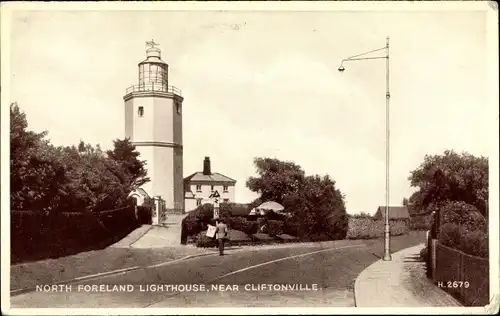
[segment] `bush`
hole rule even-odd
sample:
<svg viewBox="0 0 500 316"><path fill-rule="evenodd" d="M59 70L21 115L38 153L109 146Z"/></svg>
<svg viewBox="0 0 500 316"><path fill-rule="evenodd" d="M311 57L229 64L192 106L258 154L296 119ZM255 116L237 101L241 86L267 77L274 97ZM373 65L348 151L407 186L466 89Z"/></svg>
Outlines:
<svg viewBox="0 0 500 316"><path fill-rule="evenodd" d="M186 236L191 236L196 234L202 231L202 226L201 222L198 218L194 217L190 217L188 216L183 219L181 224Z"/></svg>
<svg viewBox="0 0 500 316"><path fill-rule="evenodd" d="M246 218L242 217L230 217L232 218L228 218L228 225L230 229L238 230L243 232L247 234L252 234L257 233L258 229L257 225L258 225L256 221L248 221Z"/></svg>
<svg viewBox="0 0 500 316"><path fill-rule="evenodd" d="M447 223L441 226L439 237L439 242L445 246L459 250L470 255L481 257L488 257L489 252L488 237L487 233L480 230L470 231L463 227L452 223Z"/></svg>
<svg viewBox="0 0 500 316"><path fill-rule="evenodd" d="M362 212L360 213L354 214L350 214L349 217L354 218L364 218L373 219L373 216L367 213Z"/></svg>
<svg viewBox="0 0 500 316"><path fill-rule="evenodd" d="M197 234L202 231L206 229L208 224L214 225L215 223L213 219L214 212L213 211L213 204L203 204L192 211L182 220L182 224L188 237ZM219 216L222 218L226 218L230 215L228 211L220 209L219 212Z"/></svg>
<svg viewBox="0 0 500 316"><path fill-rule="evenodd" d="M367 218L356 218L353 217L349 218L348 229L346 238L351 239L370 239L383 237L385 229L385 224L384 220L375 220ZM395 236L407 234L409 230L408 228L407 221L403 220L391 220L389 224L390 224L390 230L391 236Z"/></svg>
<svg viewBox="0 0 500 316"><path fill-rule="evenodd" d="M421 216L417 216L419 215L410 218L410 230L423 231L427 231L431 229L432 223L432 217L431 215Z"/></svg>
<svg viewBox="0 0 500 316"><path fill-rule="evenodd" d="M302 235L301 232L301 227L300 222L297 221L293 219L288 219L284 221L283 231L285 235L286 234L293 236L299 237Z"/></svg>
<svg viewBox="0 0 500 316"><path fill-rule="evenodd" d="M461 236L464 232L457 224L451 223L446 223L440 227L439 235L438 238L439 242L445 246L447 246L453 248L459 249L460 240Z"/></svg>
<svg viewBox="0 0 500 316"><path fill-rule="evenodd" d="M220 211L228 215L226 216L235 217L247 217L250 211L247 204L233 203L224 203L220 204Z"/></svg>
<svg viewBox="0 0 500 316"><path fill-rule="evenodd" d="M217 247L217 241L215 238L211 238L207 236L206 235L206 231L202 231L197 234L194 239L197 247L206 248L210 248Z"/></svg>
<svg viewBox="0 0 500 316"><path fill-rule="evenodd" d="M343 213L339 214L338 213L334 216L330 216L327 220L327 224L325 232L329 235L331 240L340 240L346 238L349 224L349 220L347 214Z"/></svg>
<svg viewBox="0 0 500 316"><path fill-rule="evenodd" d="M283 234L283 230L284 222L282 221L272 220L268 220L264 232L273 237L276 236Z"/></svg>
<svg viewBox="0 0 500 316"><path fill-rule="evenodd" d="M459 246L460 250L466 253L471 255L486 258L490 255L489 254L488 235L482 231L479 230L475 231L469 231L462 235Z"/></svg>
<svg viewBox="0 0 500 316"><path fill-rule="evenodd" d="M134 207L98 213L90 212L83 213L79 212L63 212L59 213L22 211L11 211L11 262L13 263L72 255L79 252L99 249L117 241L138 227L138 222L135 217L135 211Z"/></svg>
<svg viewBox="0 0 500 316"><path fill-rule="evenodd" d="M443 208L440 210L441 214L441 224L452 223L456 224L468 231L472 231L481 230L486 231L487 227L486 219L482 216L478 209L474 206L461 201L453 201L445 204Z"/></svg>

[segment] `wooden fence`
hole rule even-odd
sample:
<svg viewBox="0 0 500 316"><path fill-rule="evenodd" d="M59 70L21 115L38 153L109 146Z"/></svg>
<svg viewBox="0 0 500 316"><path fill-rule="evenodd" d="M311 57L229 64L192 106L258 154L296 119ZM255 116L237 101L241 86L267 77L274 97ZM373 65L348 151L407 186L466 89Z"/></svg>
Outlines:
<svg viewBox="0 0 500 316"><path fill-rule="evenodd" d="M434 281L443 289L462 302L467 306L484 306L489 304L489 259L472 256L455 249L450 248L437 243L436 250Z"/></svg>

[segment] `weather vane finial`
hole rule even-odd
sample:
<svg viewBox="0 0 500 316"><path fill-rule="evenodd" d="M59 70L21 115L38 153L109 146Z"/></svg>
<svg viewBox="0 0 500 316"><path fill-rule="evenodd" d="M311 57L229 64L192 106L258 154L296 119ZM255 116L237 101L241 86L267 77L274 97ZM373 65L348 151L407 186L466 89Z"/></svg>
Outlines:
<svg viewBox="0 0 500 316"><path fill-rule="evenodd" d="M151 48L154 48L155 46L159 46L159 44L155 43L153 39L151 41L147 41L146 44L148 46Z"/></svg>

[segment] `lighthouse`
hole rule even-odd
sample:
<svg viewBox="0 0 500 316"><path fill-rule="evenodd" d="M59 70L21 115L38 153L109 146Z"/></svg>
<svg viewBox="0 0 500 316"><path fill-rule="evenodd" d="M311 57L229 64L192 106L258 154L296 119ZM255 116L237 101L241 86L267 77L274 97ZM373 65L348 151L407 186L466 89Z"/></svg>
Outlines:
<svg viewBox="0 0 500 316"><path fill-rule="evenodd" d="M138 64L138 84L130 86L123 97L125 105L125 133L140 154L140 159L145 161L148 175L151 181L145 184L141 188L148 196L156 199L156 206L161 205L153 216L153 224L161 224L162 216L159 212L184 212L183 163L182 128L182 112L183 98L179 89L169 85L168 64L161 57L161 51L155 41L147 41L146 59Z"/></svg>

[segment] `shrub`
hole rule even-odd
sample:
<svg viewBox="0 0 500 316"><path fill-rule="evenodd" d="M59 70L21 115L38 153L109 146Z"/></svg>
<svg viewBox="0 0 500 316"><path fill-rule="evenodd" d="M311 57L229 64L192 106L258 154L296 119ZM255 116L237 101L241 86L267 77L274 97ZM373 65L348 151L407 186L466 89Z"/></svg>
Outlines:
<svg viewBox="0 0 500 316"><path fill-rule="evenodd" d="M426 231L431 229L432 221L432 217L431 215L421 216L417 216L419 215L410 218L410 228L411 230L422 231Z"/></svg>
<svg viewBox="0 0 500 316"><path fill-rule="evenodd" d="M248 221L246 218L242 217L233 217L228 219L228 222L230 229L238 230L243 232L247 234L252 234L256 233L258 229L257 225L258 225L256 221Z"/></svg>
<svg viewBox="0 0 500 316"><path fill-rule="evenodd" d="M367 218L358 218L350 217L349 220L347 236L345 236L349 239L366 239L379 238L384 236L385 226L384 220L375 220ZM391 236L403 235L408 233L408 226L406 220L391 220L389 224L390 224L390 230Z"/></svg>
<svg viewBox="0 0 500 316"><path fill-rule="evenodd" d="M356 218L364 218L373 219L373 216L367 213L362 212L360 213L354 214L350 214L349 217Z"/></svg>
<svg viewBox="0 0 500 316"><path fill-rule="evenodd" d="M297 221L293 219L288 219L284 221L283 231L285 235L286 234L293 236L297 236L297 237L301 236L301 227L300 222Z"/></svg>
<svg viewBox="0 0 500 316"><path fill-rule="evenodd" d="M202 231L203 226L202 228L201 222L198 218L194 217L189 217L189 216L183 219L181 224L183 228L186 235L187 236L195 235L201 231Z"/></svg>
<svg viewBox="0 0 500 316"><path fill-rule="evenodd" d="M470 231L463 227L453 223L447 223L441 226L439 237L439 242L445 246L459 250L470 255L481 257L488 257L489 251L488 238L488 234L481 230Z"/></svg>
<svg viewBox="0 0 500 316"><path fill-rule="evenodd" d="M285 215L277 213L271 210L266 213L266 218L270 220L284 221L287 217Z"/></svg>
<svg viewBox="0 0 500 316"><path fill-rule="evenodd" d="M217 245L217 240L214 238L213 238L206 236L206 231L202 231L197 234L194 239L195 239L196 245L198 247L205 248L209 248L216 247Z"/></svg>
<svg viewBox="0 0 500 316"><path fill-rule="evenodd" d="M488 235L484 232L480 230L474 231L467 231L461 238L459 245L460 250L466 253L471 255L480 257L487 258L489 254Z"/></svg>
<svg viewBox="0 0 500 316"><path fill-rule="evenodd" d="M247 204L233 203L223 203L221 204L220 205L220 212L223 213L227 213L227 216L236 217L247 217L250 211Z"/></svg>
<svg viewBox="0 0 500 316"><path fill-rule="evenodd" d="M487 226L485 218L481 214L478 209L474 206L461 201L453 201L445 204L443 208L440 210L441 214L441 224L452 223L456 224L468 231L482 230L486 231L486 226Z"/></svg>
<svg viewBox="0 0 500 316"><path fill-rule="evenodd" d="M336 240L345 239L347 235L349 218L346 213L334 213L334 216L331 216L327 219L327 223L325 233L330 236L330 240Z"/></svg>
<svg viewBox="0 0 500 316"><path fill-rule="evenodd" d="M460 239L462 233L463 235L464 231L457 224L451 223L447 223L443 225L440 228L438 239L440 243L446 246L453 248L459 249Z"/></svg>
<svg viewBox="0 0 500 316"><path fill-rule="evenodd" d="M202 231L206 229L208 224L214 225L215 223L213 219L213 204L204 204L191 211L182 221L182 225L184 226L187 236L191 236L197 234ZM219 212L219 216L222 218L226 218L230 215L228 211L220 209Z"/></svg>
<svg viewBox="0 0 500 316"><path fill-rule="evenodd" d="M274 237L275 236L283 234L283 230L284 222L282 221L272 220L268 220L267 223L266 228L264 232L269 234L269 235Z"/></svg>

